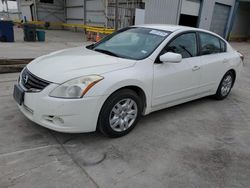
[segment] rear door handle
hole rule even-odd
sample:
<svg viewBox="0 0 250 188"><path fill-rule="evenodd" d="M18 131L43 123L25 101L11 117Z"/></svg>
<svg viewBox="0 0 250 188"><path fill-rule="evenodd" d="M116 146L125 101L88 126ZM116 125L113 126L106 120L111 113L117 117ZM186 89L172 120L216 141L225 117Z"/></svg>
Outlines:
<svg viewBox="0 0 250 188"><path fill-rule="evenodd" d="M193 67L192 70L195 71L199 70L200 68L201 67L197 65Z"/></svg>

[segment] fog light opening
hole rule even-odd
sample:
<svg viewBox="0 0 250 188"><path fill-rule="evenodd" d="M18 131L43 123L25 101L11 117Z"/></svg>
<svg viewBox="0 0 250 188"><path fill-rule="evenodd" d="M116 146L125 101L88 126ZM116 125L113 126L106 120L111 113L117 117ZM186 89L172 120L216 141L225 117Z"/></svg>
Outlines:
<svg viewBox="0 0 250 188"><path fill-rule="evenodd" d="M55 116L53 118L53 122L56 124L60 124L58 125L63 124L64 124L64 120L60 117Z"/></svg>

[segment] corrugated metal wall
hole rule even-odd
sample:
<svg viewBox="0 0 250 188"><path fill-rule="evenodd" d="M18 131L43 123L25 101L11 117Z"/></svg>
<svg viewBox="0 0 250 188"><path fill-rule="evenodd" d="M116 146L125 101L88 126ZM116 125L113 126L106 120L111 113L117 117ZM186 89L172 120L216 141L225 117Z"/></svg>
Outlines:
<svg viewBox="0 0 250 188"><path fill-rule="evenodd" d="M83 0L66 0L66 22L69 23L83 23L84 17L84 8L83 10L84 4Z"/></svg>
<svg viewBox="0 0 250 188"><path fill-rule="evenodd" d="M145 9L145 23L149 23L174 24L178 24L179 22L179 18L182 2L182 0L144 0L145 4L146 2ZM230 6L230 11L229 15L228 22L225 29L227 34L228 34L229 30L230 21L232 17L233 9L235 4L235 0L201 0L201 5L202 5L200 13L199 22L199 27L205 29L210 30L213 17L213 14L215 3L219 3Z"/></svg>
<svg viewBox="0 0 250 188"><path fill-rule="evenodd" d="M106 4L105 6L106 0L87 0L86 3L86 24L100 26L104 26L106 23L106 18L105 14ZM66 17L67 23L79 23L83 24L84 22L84 0L66 0Z"/></svg>
<svg viewBox="0 0 250 188"><path fill-rule="evenodd" d="M84 10L86 10L86 24L96 26L105 26L109 27L114 28L115 12L115 1L113 0L87 0L86 3L86 9L84 9L84 0L66 0L66 17L67 23L84 23ZM134 20L135 12L135 8L140 8L141 6L142 0L119 0L118 11L118 24L119 28L128 26L133 24Z"/></svg>
<svg viewBox="0 0 250 188"><path fill-rule="evenodd" d="M92 1L87 1L86 7L87 12L86 14L87 18L86 20L86 24L91 25L101 26L105 26L106 24L106 12L105 14L106 8L106 0L90 0Z"/></svg>
<svg viewBox="0 0 250 188"><path fill-rule="evenodd" d="M228 23L231 7L231 6L221 4L217 3L215 3L212 19L211 23L210 30L218 34L223 37L225 37L226 27Z"/></svg>
<svg viewBox="0 0 250 188"><path fill-rule="evenodd" d="M49 3L42 3L38 0L36 1L37 13L37 19L40 20L50 22L64 22L65 20L65 13L64 4L64 0L54 0L54 2L53 4Z"/></svg>
<svg viewBox="0 0 250 188"><path fill-rule="evenodd" d="M181 2L181 0L144 0L145 4L145 23L151 23L170 24L177 24L177 20L178 20Z"/></svg>

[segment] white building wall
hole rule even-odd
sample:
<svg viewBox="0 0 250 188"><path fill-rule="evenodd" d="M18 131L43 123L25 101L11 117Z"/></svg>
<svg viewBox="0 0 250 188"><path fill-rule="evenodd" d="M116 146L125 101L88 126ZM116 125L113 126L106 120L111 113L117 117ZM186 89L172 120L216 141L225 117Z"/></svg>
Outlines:
<svg viewBox="0 0 250 188"><path fill-rule="evenodd" d="M64 0L54 0L54 2L53 4L47 3L41 3L40 0L36 0L36 7L37 15L37 19L40 20L48 22L64 22L65 20L65 13L64 4Z"/></svg>
<svg viewBox="0 0 250 188"><path fill-rule="evenodd" d="M145 4L145 23L166 24L176 24L179 16L178 13L180 12L181 0L144 0Z"/></svg>
<svg viewBox="0 0 250 188"><path fill-rule="evenodd" d="M193 1L187 0L182 0L181 13L184 14L195 16L199 16L200 11L199 11L201 7L201 1L199 0L191 0Z"/></svg>
<svg viewBox="0 0 250 188"><path fill-rule="evenodd" d="M84 21L84 1L82 0L66 0L66 22L69 23L81 23L81 25Z"/></svg>
<svg viewBox="0 0 250 188"><path fill-rule="evenodd" d="M178 24L181 11L186 9L182 9L182 4L184 1L184 6L188 6L192 4L192 0L144 0L145 4L146 2L145 9L145 23L151 23L172 24ZM201 8L199 12L199 28L201 28L209 30L211 25L213 14L215 3L219 3L225 5L227 5L231 7L227 25L226 28L226 33L230 32L229 31L230 21L232 17L235 4L235 0L201 0ZM186 1L190 1L191 2L186 2ZM194 5L197 6L197 3Z"/></svg>
<svg viewBox="0 0 250 188"><path fill-rule="evenodd" d="M200 28L209 30L212 20L213 12L215 3L220 3L226 5L228 5L232 7L231 10L231 15L230 17L232 16L233 10L235 4L235 0L203 0L202 5L201 15L200 18L200 22L199 26ZM228 19L230 20L230 18Z"/></svg>
<svg viewBox="0 0 250 188"><path fill-rule="evenodd" d="M27 19L27 20L31 21L32 19L32 14L33 16L33 20L36 20L50 22L63 22L65 21L64 0L54 0L54 3L41 3L40 0L17 0L18 2L18 6L22 14L22 19L25 15Z"/></svg>
<svg viewBox="0 0 250 188"><path fill-rule="evenodd" d="M105 13L106 8L105 3L106 5L106 0L87 0L86 3L86 24L90 25L99 26L105 26L106 22L106 18ZM84 4L84 0L67 0L66 3L66 17L67 23L78 23L83 24L84 22L84 9L85 11Z"/></svg>

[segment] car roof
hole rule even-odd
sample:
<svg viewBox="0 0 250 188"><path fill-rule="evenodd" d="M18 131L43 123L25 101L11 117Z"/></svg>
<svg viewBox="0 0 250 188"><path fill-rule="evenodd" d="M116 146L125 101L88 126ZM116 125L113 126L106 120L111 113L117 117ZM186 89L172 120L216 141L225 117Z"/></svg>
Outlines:
<svg viewBox="0 0 250 188"><path fill-rule="evenodd" d="M225 41L222 37L217 34L210 31L198 28L191 27L185 26L176 25L160 24L145 24L141 25L136 25L133 27L140 27L154 29L167 31L171 32L175 32L180 30L183 31L199 31L209 33L218 37Z"/></svg>
<svg viewBox="0 0 250 188"><path fill-rule="evenodd" d="M186 29L188 30L193 29L197 29L195 28L189 27L177 25L160 24L144 24L142 25L137 25L134 27L141 27L154 29L163 30L167 31L174 32L181 29Z"/></svg>

